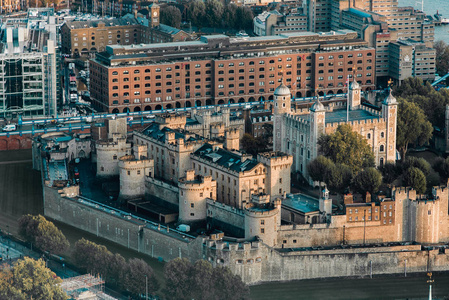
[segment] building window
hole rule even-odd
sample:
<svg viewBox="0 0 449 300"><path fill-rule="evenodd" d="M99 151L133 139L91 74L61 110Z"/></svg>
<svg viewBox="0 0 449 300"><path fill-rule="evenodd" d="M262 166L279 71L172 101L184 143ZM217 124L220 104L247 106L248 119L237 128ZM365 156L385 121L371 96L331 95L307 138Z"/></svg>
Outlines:
<svg viewBox="0 0 449 300"><path fill-rule="evenodd" d="M191 208L194 208L194 203L191 203L190 207L191 205Z"/></svg>

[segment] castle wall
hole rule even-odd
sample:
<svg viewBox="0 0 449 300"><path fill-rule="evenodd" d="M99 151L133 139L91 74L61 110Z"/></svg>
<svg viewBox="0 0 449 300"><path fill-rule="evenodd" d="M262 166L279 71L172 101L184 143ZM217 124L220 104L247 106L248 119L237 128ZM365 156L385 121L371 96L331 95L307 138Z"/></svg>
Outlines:
<svg viewBox="0 0 449 300"><path fill-rule="evenodd" d="M101 143L96 143L97 169L97 177L101 177L118 176L119 172L118 162L120 157L131 154L131 144L127 143L125 138L117 138L115 142Z"/></svg>
<svg viewBox="0 0 449 300"><path fill-rule="evenodd" d="M244 213L242 210L231 207L219 202L215 201L211 199L207 199L207 215L208 223L214 227L219 228L235 237L244 237L244 227L245 229Z"/></svg>
<svg viewBox="0 0 449 300"><path fill-rule="evenodd" d="M194 261L201 259L207 259L215 266L228 266L234 274L240 275L243 281L249 284L255 284L264 282L336 277L367 277L371 275L394 274L402 274L405 270L408 272L445 271L449 270L449 250L422 250L420 245L409 245L382 247L359 248L343 247L337 246L332 249L297 251L279 249L275 250L258 241L240 243L206 240L200 237L194 238L156 224L138 219L126 214L121 214L117 211L104 210L99 206L84 200L72 199L61 196L61 191L44 186L44 214L48 217L63 222L147 255L168 261L177 257L184 257Z"/></svg>
<svg viewBox="0 0 449 300"><path fill-rule="evenodd" d="M145 177L145 183L146 195L153 195L171 204L171 209L175 208L178 209L179 205L179 189L174 186L164 182L150 177Z"/></svg>
<svg viewBox="0 0 449 300"><path fill-rule="evenodd" d="M85 201L60 197L57 190L52 188L44 187L46 196L46 200L44 206L44 212L45 216L62 222L124 246L155 258L160 258L166 261L179 257L184 257L188 258L193 262L202 258L201 253L201 238L192 239L165 227L154 225L132 217L128 215L121 215L117 212L107 210L103 210L97 205L90 205Z"/></svg>

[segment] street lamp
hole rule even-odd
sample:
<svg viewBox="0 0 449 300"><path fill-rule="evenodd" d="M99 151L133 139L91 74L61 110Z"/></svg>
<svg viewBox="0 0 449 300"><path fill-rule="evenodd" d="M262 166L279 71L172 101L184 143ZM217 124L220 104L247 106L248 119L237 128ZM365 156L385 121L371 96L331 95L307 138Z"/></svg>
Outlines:
<svg viewBox="0 0 449 300"><path fill-rule="evenodd" d="M145 275L146 287L146 300L148 300L148 279L147 275Z"/></svg>

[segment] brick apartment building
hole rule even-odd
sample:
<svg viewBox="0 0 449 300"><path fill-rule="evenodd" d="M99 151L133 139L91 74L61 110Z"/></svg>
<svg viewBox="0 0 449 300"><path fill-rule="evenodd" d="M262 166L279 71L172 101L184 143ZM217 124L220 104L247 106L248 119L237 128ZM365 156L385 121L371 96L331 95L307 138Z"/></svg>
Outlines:
<svg viewBox="0 0 449 300"><path fill-rule="evenodd" d="M141 43L142 39L142 32L143 28L136 18L121 18L119 19L109 19L90 21L77 21L67 22L61 27L62 45L61 50L63 54L80 55L85 55L92 53L104 51L108 45L128 45Z"/></svg>
<svg viewBox="0 0 449 300"><path fill-rule="evenodd" d="M375 88L375 50L367 46L367 42L357 38L357 33L347 30L327 33L293 33L276 36L238 39L222 35L204 36L197 41L145 45L115 46L107 46L105 52L97 54L90 64L91 96L93 105L98 111L117 112L152 110L166 108L190 107L217 104L271 100L275 89L283 77L286 85L291 89L293 97L314 96L316 89L320 95L344 93L346 78L354 74L363 91Z"/></svg>

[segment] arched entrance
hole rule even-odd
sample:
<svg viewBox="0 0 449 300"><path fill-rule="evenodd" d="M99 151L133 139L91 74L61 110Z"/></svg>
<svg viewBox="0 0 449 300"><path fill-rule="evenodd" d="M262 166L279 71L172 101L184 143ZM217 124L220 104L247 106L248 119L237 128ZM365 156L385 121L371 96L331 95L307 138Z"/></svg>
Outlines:
<svg viewBox="0 0 449 300"><path fill-rule="evenodd" d="M327 95L332 95L335 93L331 90L330 89L327 93Z"/></svg>
<svg viewBox="0 0 449 300"><path fill-rule="evenodd" d="M299 91L297 91L296 94L296 98L301 98L302 97L302 93Z"/></svg>
<svg viewBox="0 0 449 300"><path fill-rule="evenodd" d="M306 97L311 97L312 93L311 91L307 91L306 93Z"/></svg>
<svg viewBox="0 0 449 300"><path fill-rule="evenodd" d="M134 112L140 112L141 111L140 107L135 107L134 110Z"/></svg>
<svg viewBox="0 0 449 300"><path fill-rule="evenodd" d="M324 92L323 91L319 91L318 94L320 96L324 96Z"/></svg>
<svg viewBox="0 0 449 300"><path fill-rule="evenodd" d="M273 99L274 101L274 96L272 95L271 94L268 98L268 100L272 101Z"/></svg>
<svg viewBox="0 0 449 300"><path fill-rule="evenodd" d="M157 105L155 109L157 110L161 110L162 108L162 106L161 105Z"/></svg>
<svg viewBox="0 0 449 300"><path fill-rule="evenodd" d="M147 111L151 111L151 106L145 106L145 109L143 110Z"/></svg>
<svg viewBox="0 0 449 300"><path fill-rule="evenodd" d="M201 100L196 100L195 105L197 107L201 107L202 105Z"/></svg>
<svg viewBox="0 0 449 300"><path fill-rule="evenodd" d="M119 113L119 109L115 108L112 110L112 113Z"/></svg>
<svg viewBox="0 0 449 300"><path fill-rule="evenodd" d="M78 152L78 157L81 158L85 158L86 156L85 151L84 150L80 150L79 154Z"/></svg>
<svg viewBox="0 0 449 300"><path fill-rule="evenodd" d="M166 107L166 109L172 109L172 107L173 109L172 104L167 104Z"/></svg>
<svg viewBox="0 0 449 300"><path fill-rule="evenodd" d="M180 102L176 102L175 105L176 108L181 108L181 103Z"/></svg>
<svg viewBox="0 0 449 300"><path fill-rule="evenodd" d="M234 99L230 99L229 98L228 103L231 104L235 103L235 100Z"/></svg>
<svg viewBox="0 0 449 300"><path fill-rule="evenodd" d="M207 99L206 101L206 105L209 106L210 105L214 105L213 100L211 99Z"/></svg>
<svg viewBox="0 0 449 300"><path fill-rule="evenodd" d="M340 88L337 92L337 94L343 94L344 93Z"/></svg>
<svg viewBox="0 0 449 300"><path fill-rule="evenodd" d="M238 103L245 103L245 99L244 98L240 98L238 101Z"/></svg>
<svg viewBox="0 0 449 300"><path fill-rule="evenodd" d="M186 101L185 103L185 107L191 107L191 102L190 101Z"/></svg>
<svg viewBox="0 0 449 300"><path fill-rule="evenodd" d="M248 100L248 102L255 102L255 98L254 97L250 97ZM240 103L244 103L246 101L240 102L240 99L239 101Z"/></svg>
<svg viewBox="0 0 449 300"><path fill-rule="evenodd" d="M123 113L126 113L130 112L130 109L127 107L123 109Z"/></svg>
<svg viewBox="0 0 449 300"><path fill-rule="evenodd" d="M260 102L261 102L265 101L265 97L264 96L260 96L258 100Z"/></svg>
<svg viewBox="0 0 449 300"><path fill-rule="evenodd" d="M218 105L223 105L224 104L224 100L221 99L218 101Z"/></svg>

